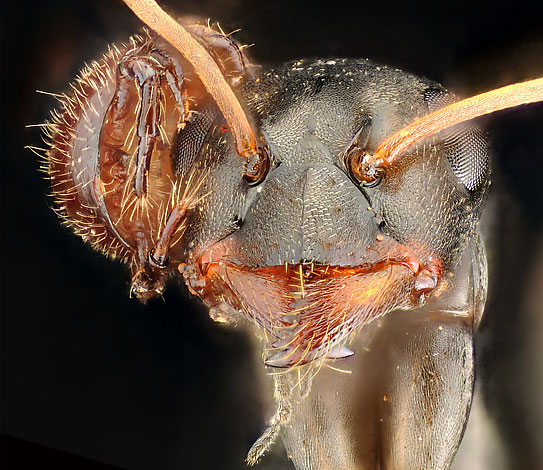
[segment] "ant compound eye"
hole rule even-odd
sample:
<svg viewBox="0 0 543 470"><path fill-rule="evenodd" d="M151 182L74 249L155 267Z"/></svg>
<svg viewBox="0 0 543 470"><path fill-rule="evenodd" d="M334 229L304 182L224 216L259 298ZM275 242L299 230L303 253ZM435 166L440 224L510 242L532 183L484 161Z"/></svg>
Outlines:
<svg viewBox="0 0 543 470"><path fill-rule="evenodd" d="M384 175L384 170L376 165L375 159L373 155L359 151L354 151L347 154L345 159L345 163L350 175L354 180L359 182L363 187L372 188L379 185Z"/></svg>
<svg viewBox="0 0 543 470"><path fill-rule="evenodd" d="M246 168L243 177L249 186L255 186L263 182L269 172L271 164L269 151L266 145L258 148L256 152L251 153L248 158Z"/></svg>

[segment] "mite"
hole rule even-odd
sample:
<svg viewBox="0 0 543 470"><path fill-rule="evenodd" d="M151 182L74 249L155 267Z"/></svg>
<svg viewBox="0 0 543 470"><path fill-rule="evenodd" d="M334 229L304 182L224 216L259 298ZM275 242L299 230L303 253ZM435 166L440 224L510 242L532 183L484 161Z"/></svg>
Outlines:
<svg viewBox="0 0 543 470"><path fill-rule="evenodd" d="M248 453L247 464L256 464L280 434L296 469L423 468L448 469L460 442L471 403L473 380L472 335L483 314L487 286L486 259L476 228L491 184L486 134L469 119L501 109L543 99L542 79L523 83L457 103L456 97L436 82L366 60L342 59L298 60L267 71L254 66L231 36L209 25L183 24L173 21L151 1L125 1L150 28L119 46L81 72L47 128L50 146L45 164L58 214L82 239L107 256L124 260L131 272L130 294L145 303L163 293L169 278L180 276L218 322L246 324L262 342L264 365L272 376L276 408L264 432ZM350 368L351 375L340 374L338 367Z"/></svg>

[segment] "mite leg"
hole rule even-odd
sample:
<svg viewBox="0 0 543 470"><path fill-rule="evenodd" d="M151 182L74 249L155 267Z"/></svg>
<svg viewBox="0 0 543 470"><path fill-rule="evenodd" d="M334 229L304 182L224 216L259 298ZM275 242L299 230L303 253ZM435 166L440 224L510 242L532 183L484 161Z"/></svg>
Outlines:
<svg viewBox="0 0 543 470"><path fill-rule="evenodd" d="M169 252L171 245L173 235L177 232L185 217L187 208L176 206L169 215L164 226L161 231L157 242L149 254L149 262L159 268L165 268L169 263Z"/></svg>
<svg viewBox="0 0 543 470"><path fill-rule="evenodd" d="M183 72L177 61L168 56L165 52L146 44L141 47L128 53L121 59L118 70L116 95L111 105L109 118L104 129L106 138L102 141L106 147L117 147L124 144L128 133L126 129L135 125L138 142L134 179L133 183L136 196L141 197L146 195L148 191L148 174L156 139L160 136L162 84L164 80L171 91L177 103L180 114L179 125L184 121L188 110L187 106L186 92L183 86ZM134 104L133 91L135 82L138 88L139 103ZM140 109L134 124L133 108Z"/></svg>
<svg viewBox="0 0 543 470"><path fill-rule="evenodd" d="M164 291L166 274L158 265L150 266L149 255L159 234L163 229L167 213L172 209L171 193L175 178L170 161L170 153L174 136L189 116L187 93L183 73L179 59L157 44L156 40L150 37L134 40L132 48L124 52L118 61L115 78L115 91L104 119L100 139L99 188L112 230L131 247L134 254L131 262L133 275L131 293L143 301L160 294ZM177 221L169 230L173 236L181 221Z"/></svg>

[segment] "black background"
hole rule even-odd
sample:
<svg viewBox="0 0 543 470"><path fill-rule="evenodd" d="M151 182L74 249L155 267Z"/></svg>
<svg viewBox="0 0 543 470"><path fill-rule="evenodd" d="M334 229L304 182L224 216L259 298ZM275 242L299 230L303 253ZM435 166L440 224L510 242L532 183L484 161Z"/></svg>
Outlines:
<svg viewBox="0 0 543 470"><path fill-rule="evenodd" d="M123 41L141 25L120 0L21 2L2 3L1 167L2 171L1 257L2 345L2 433L128 469L242 469L245 454L263 426L260 400L251 386L251 369L254 365L244 334L212 325L200 303L172 284L163 300L144 306L128 298L128 276L124 267L100 257L59 224L47 198L47 183L38 172L38 160L24 145L41 146L39 129L24 126L44 122L56 99L34 91L64 92L82 65L104 53L107 43ZM272 65L302 57L367 57L438 80L462 97L499 86L543 75L543 10L533 2L412 3L361 2L355 7L340 0L328 3L284 1L262 2L245 0L179 1L161 2L173 14L218 19L225 30L243 29L236 37L243 43L256 43L250 52L255 64ZM543 110L540 104L487 119L495 158L493 191L497 216L491 220L490 261L493 274L487 314L478 342L479 380L485 384L485 399L501 427L513 468L537 468L537 444L541 434L542 384L536 380L543 360L531 347L542 324L541 303L526 300L540 291L543 278L535 275L537 250L541 262L541 180L543 168ZM43 465L47 457L34 446L11 446L11 458L27 459L36 452ZM291 468L279 449L260 468ZM11 468L26 468L23 459Z"/></svg>

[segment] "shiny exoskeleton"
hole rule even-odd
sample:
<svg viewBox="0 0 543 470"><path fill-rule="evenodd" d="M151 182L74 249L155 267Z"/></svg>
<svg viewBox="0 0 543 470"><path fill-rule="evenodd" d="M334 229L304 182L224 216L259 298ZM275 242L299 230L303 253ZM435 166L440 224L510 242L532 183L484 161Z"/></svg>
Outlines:
<svg viewBox="0 0 543 470"><path fill-rule="evenodd" d="M269 71L252 68L241 48L227 34L196 24L188 30L211 54L259 134L263 149L255 161L240 159L230 127L187 60L161 37L147 32L109 53L82 73L50 125L51 146L47 162L58 211L83 238L105 254L125 260L132 270L131 294L144 301L163 293L168 277L182 275L191 291L201 298L216 321L246 323L263 342L265 364L273 372L276 410L263 434L250 451L247 463L254 464L280 433L297 469L421 468L447 469L460 442L471 401L473 378L472 334L482 315L486 293L486 261L476 230L489 185L488 150L483 132L473 124L460 124L426 141L386 171L367 177L362 157L373 152L384 139L418 118L456 100L453 95L435 82L365 60L330 59L292 62ZM351 375L340 374L336 368L350 369Z"/></svg>

